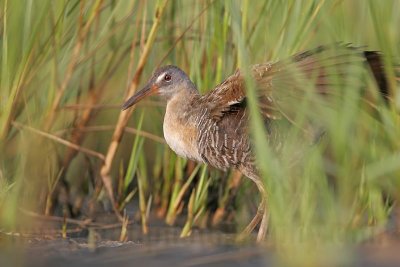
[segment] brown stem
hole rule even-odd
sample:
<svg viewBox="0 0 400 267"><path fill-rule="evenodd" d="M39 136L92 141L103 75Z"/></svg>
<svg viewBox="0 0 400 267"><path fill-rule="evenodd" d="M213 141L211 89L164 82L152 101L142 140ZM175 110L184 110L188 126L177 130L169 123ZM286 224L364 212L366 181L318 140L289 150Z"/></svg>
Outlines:
<svg viewBox="0 0 400 267"><path fill-rule="evenodd" d="M122 221L123 219L119 212L114 196L112 181L110 174L111 167L118 147L123 135L126 126L133 109L129 110L120 113L113 136L107 151L105 160L101 168L100 173L102 180L107 192L111 202L112 202L114 210L119 219ZM136 90L140 79L150 51L154 42L155 36L161 21L162 14L163 14L167 4L168 0L164 0L161 5L157 7L154 21L147 40L140 58L138 65L131 84L128 90L127 95L128 96L132 95Z"/></svg>
<svg viewBox="0 0 400 267"><path fill-rule="evenodd" d="M88 155L96 157L103 161L105 160L105 159L104 155L96 151L86 148L80 146L71 142L54 135L48 133L34 128L29 126L23 125L15 121L11 124L17 128L20 128L28 130L42 136L62 144L75 150L79 151Z"/></svg>
<svg viewBox="0 0 400 267"><path fill-rule="evenodd" d="M47 131L51 128L54 122L59 105L69 83L71 79L75 69L77 65L79 55L85 39L90 29L91 25L94 20L100 13L101 7L103 0L98 0L93 10L92 15L84 26L83 15L84 2L81 2L81 13L79 19L79 25L80 27L78 35L78 39L73 50L64 78L61 84L58 89L55 97L48 114L46 117L46 121L45 123L44 130Z"/></svg>

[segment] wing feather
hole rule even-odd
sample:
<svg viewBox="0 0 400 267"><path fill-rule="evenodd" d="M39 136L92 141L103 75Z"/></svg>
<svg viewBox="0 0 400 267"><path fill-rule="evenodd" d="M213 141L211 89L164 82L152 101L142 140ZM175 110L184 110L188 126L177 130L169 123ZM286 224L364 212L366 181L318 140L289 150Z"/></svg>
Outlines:
<svg viewBox="0 0 400 267"><path fill-rule="evenodd" d="M322 97L338 95L336 88L343 87L352 80L360 79L360 68L366 69L364 64L368 63L380 89L383 95L387 93L387 84L379 54L375 52L365 52L361 49L345 45L332 45L328 46L321 46L295 55L285 60L254 65L250 69L251 75L255 82L260 110L265 119L276 119L284 117L293 116L295 104L302 100L309 90ZM246 108L246 88L244 76L240 70L236 70L234 74L229 77L212 91L204 96L202 100L207 106L213 118L218 122L226 113L233 113ZM319 101L315 99L311 101Z"/></svg>

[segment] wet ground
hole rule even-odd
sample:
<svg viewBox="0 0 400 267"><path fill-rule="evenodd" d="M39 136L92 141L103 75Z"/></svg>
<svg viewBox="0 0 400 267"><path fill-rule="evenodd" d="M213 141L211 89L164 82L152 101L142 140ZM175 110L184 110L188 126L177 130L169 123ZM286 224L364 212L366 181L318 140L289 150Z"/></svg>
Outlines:
<svg viewBox="0 0 400 267"><path fill-rule="evenodd" d="M0 266L25 266L29 267L50 266L76 266L87 267L94 266L98 267L107 266L265 266L269 265L266 256L266 250L252 243L244 245L237 245L234 241L235 235L223 233L218 231L194 230L191 236L187 238L179 238L181 227L155 226L151 227L148 235L142 235L140 225L133 224L128 227L129 234L128 239L135 241L119 242L120 228L116 227L108 229L86 230L71 234L65 239L42 234L42 236L9 236L8 238L12 245L0 250Z"/></svg>
<svg viewBox="0 0 400 267"><path fill-rule="evenodd" d="M161 224L151 225L149 235L142 235L140 224L131 224L128 228L128 242L114 241L119 239L121 227L113 224L98 224L90 228L81 228L69 223L67 238L60 237L60 228L54 228L58 223L50 222L45 220L37 222L39 227L35 234L18 236L3 232L0 236L0 267L25 266L29 267L52 266L102 267L107 266L121 267L126 266L267 266L276 266L277 254L272 246L262 247L251 242L244 244L235 243L235 235L225 233L220 231L194 230L191 236L183 239L179 238L181 228L168 226ZM400 266L400 240L390 235L381 235L379 242L373 242L354 247L341 248L332 252L327 260L322 257L322 261L332 266ZM288 260L292 255L282 255Z"/></svg>
<svg viewBox="0 0 400 267"><path fill-rule="evenodd" d="M83 266L87 267L92 266L100 267L105 266L266 266L267 262L260 249L253 247L237 247L226 245L207 245L200 243L181 243L165 245L161 244L155 245L146 245L129 242L124 244L116 242L102 242L96 250L89 249L83 244L77 244L76 241L66 241L61 240L36 244L34 249L28 249L23 266ZM43 253L47 254L43 257L38 257L38 255Z"/></svg>
<svg viewBox="0 0 400 267"><path fill-rule="evenodd" d="M71 266L83 267L128 266L250 266L277 266L274 254L268 248L251 245L245 245L241 246L229 244L207 243L201 240L181 240L174 243L164 242L148 244L139 242L133 242L101 241L97 243L95 248L89 246L85 239L59 239L55 240L30 240L24 250L15 248L2 249L0 253L0 266L25 266L29 267L56 266L64 267ZM350 250L338 252L337 256L331 255L333 261L329 260L330 265L316 265L320 266L400 266L400 246L394 246L383 248L372 248L359 250L352 248L351 257L345 256ZM290 258L291 254L286 256Z"/></svg>

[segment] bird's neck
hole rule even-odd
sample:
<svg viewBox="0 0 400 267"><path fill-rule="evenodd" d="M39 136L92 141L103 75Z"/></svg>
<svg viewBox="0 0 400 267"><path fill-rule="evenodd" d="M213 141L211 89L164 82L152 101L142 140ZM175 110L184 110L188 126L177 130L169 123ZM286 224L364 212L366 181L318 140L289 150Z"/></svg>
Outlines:
<svg viewBox="0 0 400 267"><path fill-rule="evenodd" d="M200 93L196 90L182 90L177 93L167 101L166 116L168 112L169 113L177 119L182 120L186 124L190 122L191 118L196 106L196 102L200 97Z"/></svg>

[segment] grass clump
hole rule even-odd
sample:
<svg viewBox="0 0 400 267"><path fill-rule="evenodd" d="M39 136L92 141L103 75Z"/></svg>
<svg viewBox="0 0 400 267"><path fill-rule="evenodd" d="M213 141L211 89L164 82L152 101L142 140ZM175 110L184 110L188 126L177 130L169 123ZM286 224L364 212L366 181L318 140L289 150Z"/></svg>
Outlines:
<svg viewBox="0 0 400 267"><path fill-rule="evenodd" d="M284 129L288 138L279 157L270 149L258 113L255 97L249 89L249 100L252 117L252 130L260 166L269 195L271 215L269 240L286 248L288 244L357 243L383 230L400 192L400 119L399 66L393 63L399 58L399 1L233 1L115 1L109 0L87 1L16 1L2 0L0 4L1 45L0 144L0 222L3 228L15 229L19 210L28 208L42 214L64 216L90 216L96 212L97 203L110 203L115 213L126 224L121 214L129 201L138 201L144 231L151 230L146 227L150 209L172 225L181 212L188 216L182 235L187 235L194 224L221 220L238 213L250 218L259 199L249 181L238 182L234 175L225 176L176 157L162 141L162 109L158 101L148 101L136 108L146 112L119 112L124 97L133 94L143 77L147 78L157 65L171 63L187 71L201 92L206 92L239 67L261 62L282 60L295 53L322 45L343 42L382 52L392 100L389 106L378 100L372 109L362 101L362 87L371 92L376 91L376 85L367 74L351 69L336 89L340 94L332 99L332 106L326 107L312 94L295 103L290 103L296 110L295 121L302 123L309 117L324 129L324 138L316 145L299 149L299 128ZM220 182L211 174L229 178ZM210 199L216 199L217 204L210 205ZM293 167L293 160L300 162Z"/></svg>

